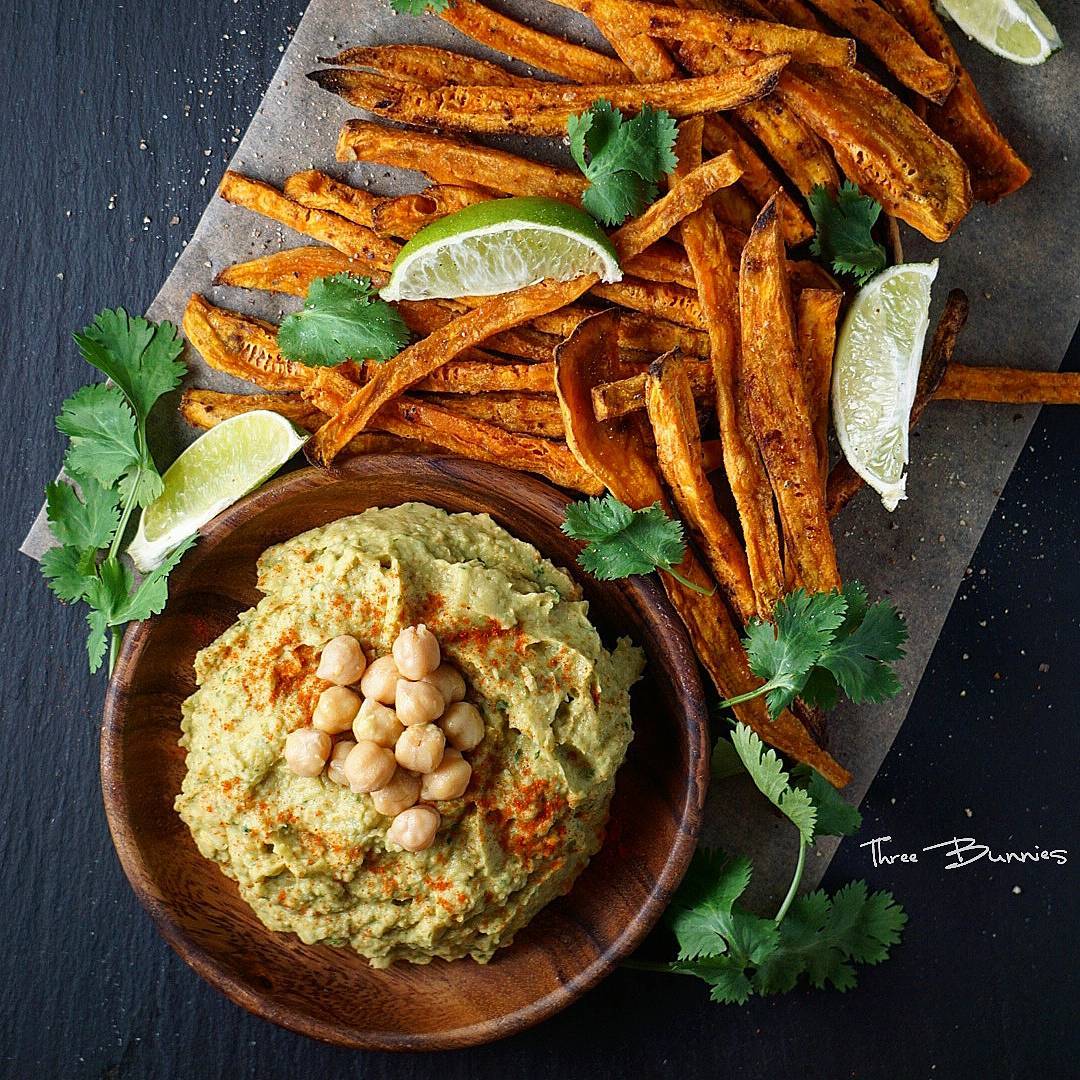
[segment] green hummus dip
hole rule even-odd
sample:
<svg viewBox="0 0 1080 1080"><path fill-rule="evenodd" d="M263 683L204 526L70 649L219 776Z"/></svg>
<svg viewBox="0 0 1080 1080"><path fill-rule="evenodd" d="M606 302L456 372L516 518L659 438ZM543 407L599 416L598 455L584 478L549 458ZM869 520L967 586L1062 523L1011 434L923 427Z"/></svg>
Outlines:
<svg viewBox="0 0 1080 1080"><path fill-rule="evenodd" d="M216 861L269 929L295 932L306 943L349 945L380 968L400 959L424 964L434 957L488 959L554 897L565 893L601 845L615 778L632 735L628 693L643 668L642 654L624 638L611 653L604 649L573 579L484 516L448 513L414 502L345 518L266 550L258 564L258 584L265 597L195 659L199 689L183 704L182 730L188 770L176 806L203 855ZM301 777L290 772L281 755L287 733L309 723L317 697L327 684L315 676L321 646L336 635L355 634L371 657L387 654L401 628L423 621L438 636L445 659L459 668L485 721L485 737L468 755L474 775L463 797L439 804L443 822L432 848L416 854L388 848L385 835L391 819L376 813L370 798L321 777Z"/></svg>

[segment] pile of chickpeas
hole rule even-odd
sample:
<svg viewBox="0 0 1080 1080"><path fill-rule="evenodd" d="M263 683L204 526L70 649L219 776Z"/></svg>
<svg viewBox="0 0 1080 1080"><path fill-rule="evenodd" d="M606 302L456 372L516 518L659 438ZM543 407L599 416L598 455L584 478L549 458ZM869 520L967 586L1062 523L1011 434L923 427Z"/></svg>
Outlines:
<svg viewBox="0 0 1080 1080"><path fill-rule="evenodd" d="M317 676L333 684L320 694L309 726L298 729L286 736L284 759L292 773L313 778L325 770L330 781L370 795L376 811L393 819L386 838L409 852L419 852L431 847L442 818L432 803L459 798L467 788L473 770L462 754L478 745L484 734L484 721L475 706L464 701L466 686L460 671L442 660L440 645L434 634L423 623L401 630L390 652L369 664L359 641L348 634L331 639L322 650ZM354 738L332 738L351 731Z"/></svg>

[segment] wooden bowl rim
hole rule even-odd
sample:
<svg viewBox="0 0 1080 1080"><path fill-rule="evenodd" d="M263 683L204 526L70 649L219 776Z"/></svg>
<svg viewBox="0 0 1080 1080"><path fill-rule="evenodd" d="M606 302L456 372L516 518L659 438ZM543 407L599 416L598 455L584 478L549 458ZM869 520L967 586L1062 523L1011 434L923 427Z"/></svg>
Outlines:
<svg viewBox="0 0 1080 1080"><path fill-rule="evenodd" d="M684 712L679 729L687 741L690 769L670 851L644 905L630 923L585 968L542 997L508 1015L462 1027L422 1034L375 1031L312 1018L281 1005L222 967L213 954L191 941L172 917L167 897L156 888L156 881L142 855L120 770L123 716L120 687L141 660L153 620L129 624L105 697L100 744L100 763L103 801L111 837L123 870L135 894L170 947L209 984L252 1014L295 1032L341 1047L366 1050L413 1051L462 1048L501 1039L525 1030L561 1011L613 971L621 960L633 952L658 921L688 867L700 834L709 770L707 710L697 661L687 635L661 587L651 578L635 577L611 582L590 582L595 590L617 589L627 594L644 621L665 622L664 645L679 676L676 688ZM199 530L199 543L188 557L210 554L232 531L280 499L340 481L400 469L404 458L469 487L482 502L494 492L513 502L517 494L528 488L533 499L554 510L564 507L568 498L550 485L531 476L493 465L481 465L464 458L422 455L384 454L359 457L329 469L303 468L279 477L237 502ZM478 483L477 469L483 469L483 490Z"/></svg>

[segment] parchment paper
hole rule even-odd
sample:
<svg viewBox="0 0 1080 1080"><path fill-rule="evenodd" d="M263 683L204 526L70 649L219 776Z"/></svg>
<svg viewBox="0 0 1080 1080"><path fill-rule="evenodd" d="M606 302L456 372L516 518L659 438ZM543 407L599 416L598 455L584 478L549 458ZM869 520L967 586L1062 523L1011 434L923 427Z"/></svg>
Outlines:
<svg viewBox="0 0 1080 1080"><path fill-rule="evenodd" d="M936 246L904 228L907 260L941 258L934 317L949 289L961 286L972 300L971 316L957 359L979 362L1057 369L1080 317L1080 250L1070 226L1078 190L1073 162L1080 159L1080 4L1048 0L1044 7L1059 29L1067 48L1039 68L1016 67L985 52L951 28L966 63L993 114L1034 170L1034 180L994 208L978 205L947 245ZM906 615L912 636L900 675L906 692L885 706L838 710L829 718L828 745L855 775L848 796L861 801L900 727L971 555L1035 419L1036 408L937 403L929 409L912 441L908 499L890 516L872 493L863 492L838 522L837 539L843 576L864 581L873 595L890 595ZM389 195L422 188L420 176L377 167L334 163L334 148L340 123L358 112L305 78L320 56L331 56L347 45L419 41L505 62L435 18L393 15L386 0L312 0L230 167L278 184L292 171L315 167ZM311 241L214 197L186 248L148 311L150 318L179 321L190 293L203 292L215 303L275 319L295 306L287 299L209 286L215 272L234 261ZM786 886L792 864L794 829L774 816L745 779L713 785L705 838L754 858L756 899L775 898ZM492 4L535 25L594 47L606 48L587 20L541 0L514 0ZM160 408L152 435L159 465L165 466L192 437L171 408ZM242 385L209 369L188 349L189 382L203 387L244 389ZM818 883L836 844L825 840L808 863L805 883ZM41 513L20 550L36 558L50 541ZM558 159L561 149L533 141L528 152Z"/></svg>

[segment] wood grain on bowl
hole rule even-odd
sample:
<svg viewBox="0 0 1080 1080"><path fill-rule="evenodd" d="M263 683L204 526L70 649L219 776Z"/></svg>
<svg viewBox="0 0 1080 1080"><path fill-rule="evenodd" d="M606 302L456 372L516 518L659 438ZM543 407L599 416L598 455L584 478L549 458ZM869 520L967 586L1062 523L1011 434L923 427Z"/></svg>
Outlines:
<svg viewBox="0 0 1080 1080"><path fill-rule="evenodd" d="M356 1048L407 1050L461 1047L506 1036L550 1016L593 985L631 952L654 925L684 872L697 840L708 770L706 711L696 661L683 629L653 580L639 578L603 584L573 570L578 546L559 530L566 498L539 480L461 459L397 456L362 457L330 471L302 470L271 483L211 522L170 579L170 601L162 616L129 628L106 700L101 747L103 794L111 832L125 872L167 941L202 976L237 1003L268 1020L325 1041ZM607 643L626 633L647 651L648 670L631 697L635 737L616 784L607 841L569 893L548 906L486 967L467 960L375 970L350 949L304 945L293 935L267 931L215 863L201 856L172 805L185 771L184 751L178 745L181 702L195 689L193 657L260 598L255 586L256 559L266 547L348 514L418 500L456 512L489 513L499 524L575 574L590 602L590 615Z"/></svg>

